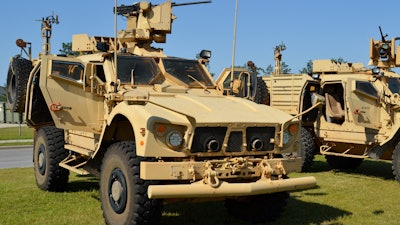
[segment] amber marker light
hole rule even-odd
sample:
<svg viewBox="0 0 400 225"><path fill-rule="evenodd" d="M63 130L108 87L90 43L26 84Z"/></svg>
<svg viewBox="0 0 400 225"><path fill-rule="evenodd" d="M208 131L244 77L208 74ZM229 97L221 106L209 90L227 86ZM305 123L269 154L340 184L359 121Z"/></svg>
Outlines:
<svg viewBox="0 0 400 225"><path fill-rule="evenodd" d="M291 124L288 128L288 130L291 136L292 135L293 135L297 133L298 131L298 126L295 124Z"/></svg>
<svg viewBox="0 0 400 225"><path fill-rule="evenodd" d="M164 125L157 125L156 130L157 135L162 136L164 135L167 129L166 128Z"/></svg>

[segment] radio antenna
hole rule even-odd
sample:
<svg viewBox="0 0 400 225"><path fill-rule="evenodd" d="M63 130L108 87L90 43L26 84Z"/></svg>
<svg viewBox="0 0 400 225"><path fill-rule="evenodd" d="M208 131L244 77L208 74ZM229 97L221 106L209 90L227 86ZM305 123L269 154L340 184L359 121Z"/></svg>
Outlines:
<svg viewBox="0 0 400 225"><path fill-rule="evenodd" d="M237 25L238 7L238 0L236 0L235 14L234 25L234 33L233 42L232 53L231 70L231 80L230 87L233 88L233 81L234 75L233 77L234 69L235 58L236 42L236 31Z"/></svg>
<svg viewBox="0 0 400 225"><path fill-rule="evenodd" d="M115 70L114 72L116 77L118 77L117 74L117 45L118 41L117 40L118 36L117 25L117 0L114 0L114 66Z"/></svg>

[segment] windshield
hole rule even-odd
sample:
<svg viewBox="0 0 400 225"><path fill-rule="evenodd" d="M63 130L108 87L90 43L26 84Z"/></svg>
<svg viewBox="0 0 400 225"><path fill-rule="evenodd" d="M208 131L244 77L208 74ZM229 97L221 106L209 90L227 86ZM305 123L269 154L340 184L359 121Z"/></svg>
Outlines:
<svg viewBox="0 0 400 225"><path fill-rule="evenodd" d="M399 78L395 78L393 77L389 79L388 84L389 89L390 89L393 94L397 93L400 94L400 83Z"/></svg>
<svg viewBox="0 0 400 225"><path fill-rule="evenodd" d="M118 79L123 83L131 83L132 77L135 84L149 84L158 75L160 71L156 63L153 58L142 57L132 56L118 56Z"/></svg>
<svg viewBox="0 0 400 225"><path fill-rule="evenodd" d="M190 87L203 87L202 86L212 87L214 86L213 82L207 74L203 69L203 68L197 60L187 60L171 58L164 58L162 59L166 72L188 85Z"/></svg>

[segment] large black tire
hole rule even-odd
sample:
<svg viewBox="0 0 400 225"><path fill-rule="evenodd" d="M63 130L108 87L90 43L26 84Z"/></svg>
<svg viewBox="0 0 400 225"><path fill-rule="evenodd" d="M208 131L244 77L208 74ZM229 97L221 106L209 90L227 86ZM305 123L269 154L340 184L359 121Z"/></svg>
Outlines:
<svg viewBox="0 0 400 225"><path fill-rule="evenodd" d="M16 112L23 113L25 110L25 104L27 84L30 73L33 67L32 62L17 55L11 59L9 66L7 77L7 98L8 106L11 111Z"/></svg>
<svg viewBox="0 0 400 225"><path fill-rule="evenodd" d="M302 172L306 172L310 171L311 166L312 166L316 150L316 145L312 135L306 128L302 127L301 130L301 156L303 161L302 168Z"/></svg>
<svg viewBox="0 0 400 225"><path fill-rule="evenodd" d="M262 78L263 77L257 77L257 83L256 92L255 96L254 101L255 102L259 104L262 104L269 105L269 95L266 83L265 82Z"/></svg>
<svg viewBox="0 0 400 225"><path fill-rule="evenodd" d="M59 163L67 157L69 153L68 151L64 149L64 135L63 130L51 126L39 128L37 135L35 139L33 155L34 171L37 185L40 189L48 191L64 191L68 182L69 175L69 171L59 166Z"/></svg>
<svg viewBox="0 0 400 225"><path fill-rule="evenodd" d="M400 181L400 141L395 147L395 148L392 155L392 168L393 174L395 178L399 183Z"/></svg>
<svg viewBox="0 0 400 225"><path fill-rule="evenodd" d="M330 155L326 155L325 157L329 165L334 169L342 169L344 170L355 169L363 162L363 158L355 158L345 157Z"/></svg>
<svg viewBox="0 0 400 225"><path fill-rule="evenodd" d="M236 218L254 223L270 222L275 220L280 217L280 216L284 210L284 208L287 204L287 200L290 195L286 192L279 192L277 193L260 195L227 199L226 198L225 205L229 214Z"/></svg>
<svg viewBox="0 0 400 225"><path fill-rule="evenodd" d="M147 193L148 186L154 182L140 179L140 162L147 159L136 156L136 151L135 142L127 141L116 143L110 146L105 153L101 167L100 182L100 193L103 215L107 224L119 225L144 224L149 225L158 223L161 216L162 201L158 199L149 199Z"/></svg>

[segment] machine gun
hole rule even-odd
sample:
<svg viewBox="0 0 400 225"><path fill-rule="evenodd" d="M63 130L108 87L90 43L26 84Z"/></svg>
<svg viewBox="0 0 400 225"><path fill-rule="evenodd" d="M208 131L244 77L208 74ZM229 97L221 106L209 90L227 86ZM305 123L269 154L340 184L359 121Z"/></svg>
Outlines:
<svg viewBox="0 0 400 225"><path fill-rule="evenodd" d="M73 35L72 46L72 50L76 52L111 52L113 51L126 52L137 55L144 56L163 56L162 50L151 47L153 41L157 43L165 43L167 34L171 33L171 29L172 23L176 16L172 14L172 7L198 4L211 3L211 1L190 2L177 4L168 0L162 4L153 5L145 0L131 5L124 5L113 7L114 14L124 16L127 20L125 29L118 32L117 38L112 37L97 37L99 36L90 37L86 34L81 34Z"/></svg>
<svg viewBox="0 0 400 225"><path fill-rule="evenodd" d="M167 1L161 4L153 5L145 0L128 6L123 5L114 7L114 11L117 15L121 15L127 17L127 25L125 30L119 32L119 38L128 39L137 43L138 44L149 44L153 41L160 43L166 43L166 34L171 33L171 29L172 21L177 17L172 14L172 7L198 4L211 3L211 1L206 1L182 3L178 4L170 1Z"/></svg>
<svg viewBox="0 0 400 225"><path fill-rule="evenodd" d="M396 67L400 67L400 57L398 58L396 57L396 53L400 50L400 46L396 46L396 41L400 39L400 37L393 38L390 40L386 40L387 34L383 34L381 26L379 26L380 36L381 36L381 40L376 40L370 39L370 60L369 65L384 69Z"/></svg>

